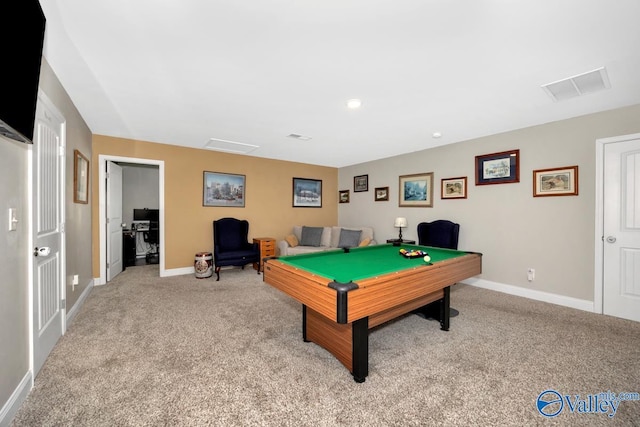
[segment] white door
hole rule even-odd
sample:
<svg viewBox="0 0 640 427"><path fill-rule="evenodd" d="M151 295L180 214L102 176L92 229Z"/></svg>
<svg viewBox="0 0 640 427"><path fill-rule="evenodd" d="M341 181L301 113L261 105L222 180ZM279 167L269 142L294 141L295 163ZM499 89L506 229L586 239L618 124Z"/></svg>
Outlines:
<svg viewBox="0 0 640 427"><path fill-rule="evenodd" d="M640 321L640 139L632 139L626 141L604 144L604 223L603 312L606 314L631 320Z"/></svg>
<svg viewBox="0 0 640 427"><path fill-rule="evenodd" d="M64 282L65 269L64 246L64 168L65 160L64 121L61 116L45 96L39 93L36 114L36 120L32 150L32 172L33 194L32 233L34 253L32 278L33 298L33 360L34 377L38 373L55 344L65 331Z"/></svg>
<svg viewBox="0 0 640 427"><path fill-rule="evenodd" d="M123 267L122 206L122 168L118 165L112 162L107 162L107 225L107 246L106 250L107 258L107 282L110 281L122 271Z"/></svg>

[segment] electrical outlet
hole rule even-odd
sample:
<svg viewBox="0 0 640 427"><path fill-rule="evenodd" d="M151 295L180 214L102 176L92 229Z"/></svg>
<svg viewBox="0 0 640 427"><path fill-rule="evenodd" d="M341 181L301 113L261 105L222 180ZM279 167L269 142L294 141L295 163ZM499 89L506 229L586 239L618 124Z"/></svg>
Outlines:
<svg viewBox="0 0 640 427"><path fill-rule="evenodd" d="M534 281L535 277L535 269L533 268L529 268L527 271L527 277L529 282L530 282Z"/></svg>
<svg viewBox="0 0 640 427"><path fill-rule="evenodd" d="M78 285L79 281L79 277L76 273L76 275L73 275L72 281L72 285Z"/></svg>

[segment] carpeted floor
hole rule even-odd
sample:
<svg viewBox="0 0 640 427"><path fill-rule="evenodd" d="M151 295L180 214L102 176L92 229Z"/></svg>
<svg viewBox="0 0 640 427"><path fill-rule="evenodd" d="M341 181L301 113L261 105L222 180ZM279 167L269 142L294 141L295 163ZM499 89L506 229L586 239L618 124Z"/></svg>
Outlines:
<svg viewBox="0 0 640 427"><path fill-rule="evenodd" d="M621 402L614 417L602 414L570 412L567 405L557 417L547 420L535 408L540 393L551 388L564 395L585 397L603 392L640 392L640 324L534 301L459 284L452 288L451 302L461 315L451 319L451 331L442 332L437 322L409 314L370 332L369 376L364 384L355 383L347 370L324 349L301 340L301 306L292 299L267 285L252 268L223 270L220 281L185 276L158 278L158 265L129 268L108 285L95 288L37 376L35 386L13 421L12 426L429 426L565 425L640 426L640 401Z"/></svg>

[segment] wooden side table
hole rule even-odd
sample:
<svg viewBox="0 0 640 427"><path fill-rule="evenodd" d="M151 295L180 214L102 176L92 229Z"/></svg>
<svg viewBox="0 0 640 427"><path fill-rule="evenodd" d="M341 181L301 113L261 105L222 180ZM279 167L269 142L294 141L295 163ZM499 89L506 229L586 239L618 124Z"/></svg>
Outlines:
<svg viewBox="0 0 640 427"><path fill-rule="evenodd" d="M395 239L387 239L386 243L393 243L394 246L399 246L403 244L415 244L416 242L415 240L411 240L401 239L403 240Z"/></svg>
<svg viewBox="0 0 640 427"><path fill-rule="evenodd" d="M253 263L253 268L259 271L263 271L263 258L271 256L275 256L275 239L271 237L259 237L253 239L253 243L257 243L259 245L260 253L260 259L259 263Z"/></svg>

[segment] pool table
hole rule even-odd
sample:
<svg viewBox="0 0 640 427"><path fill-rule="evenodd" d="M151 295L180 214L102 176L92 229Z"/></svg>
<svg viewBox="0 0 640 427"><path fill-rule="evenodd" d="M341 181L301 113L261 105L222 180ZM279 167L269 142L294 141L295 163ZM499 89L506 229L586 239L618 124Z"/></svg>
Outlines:
<svg viewBox="0 0 640 427"><path fill-rule="evenodd" d="M441 330L449 330L449 286L481 273L481 254L477 253L414 245L394 246L390 243L371 246L269 258L264 259L264 281L302 303L302 332L304 342L314 342L332 353L351 373L356 382L364 382L368 374L368 335L369 329L434 302L439 301ZM422 257L408 258L400 253L400 249L425 251L431 258L428 263Z"/></svg>

